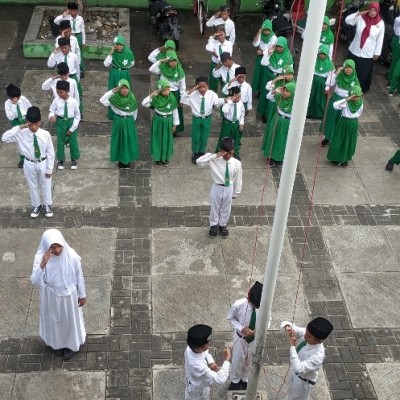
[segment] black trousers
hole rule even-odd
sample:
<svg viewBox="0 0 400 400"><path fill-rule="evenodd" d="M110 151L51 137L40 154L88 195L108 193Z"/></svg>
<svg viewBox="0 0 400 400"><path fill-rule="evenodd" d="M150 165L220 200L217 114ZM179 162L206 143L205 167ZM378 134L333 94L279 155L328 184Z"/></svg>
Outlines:
<svg viewBox="0 0 400 400"><path fill-rule="evenodd" d="M370 88L371 83L372 79L373 69L373 64L374 62L372 58L364 58L356 56L349 51L348 58L352 59L355 63L357 76L361 86L363 93L366 93Z"/></svg>

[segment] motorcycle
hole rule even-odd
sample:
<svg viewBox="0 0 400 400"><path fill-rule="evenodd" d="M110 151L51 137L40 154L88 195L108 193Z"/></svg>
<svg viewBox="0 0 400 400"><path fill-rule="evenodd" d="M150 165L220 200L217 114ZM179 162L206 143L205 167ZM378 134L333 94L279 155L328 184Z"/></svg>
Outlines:
<svg viewBox="0 0 400 400"><path fill-rule="evenodd" d="M270 19L272 22L273 29L277 37L278 36L287 36L292 33L292 27L289 21L284 17L283 12L279 4L279 0L261 0L262 12L263 16L263 20Z"/></svg>
<svg viewBox="0 0 400 400"><path fill-rule="evenodd" d="M153 25L161 37L164 41L169 40L173 40L176 46L176 50L180 49L179 48L180 35L182 30L178 22L178 13L176 9L170 4L163 0L149 0L149 6L150 18Z"/></svg>

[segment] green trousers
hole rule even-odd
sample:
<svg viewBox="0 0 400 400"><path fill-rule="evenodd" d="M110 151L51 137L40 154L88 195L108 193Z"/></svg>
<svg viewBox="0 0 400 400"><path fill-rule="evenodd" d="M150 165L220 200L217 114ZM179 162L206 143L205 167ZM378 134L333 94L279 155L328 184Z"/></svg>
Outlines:
<svg viewBox="0 0 400 400"><path fill-rule="evenodd" d="M85 68L83 56L83 48L82 37L82 33L75 33L74 35L76 38L78 42L80 49L81 53L80 68L80 72L85 71Z"/></svg>
<svg viewBox="0 0 400 400"><path fill-rule="evenodd" d="M390 162L391 162L397 165L400 164L400 150L398 150L390 160Z"/></svg>
<svg viewBox="0 0 400 400"><path fill-rule="evenodd" d="M232 137L234 141L234 157L239 156L240 149L241 145L241 141L242 133L239 128L239 121L233 122L223 118L221 126L221 129L216 151L217 152L221 150L221 140L225 137Z"/></svg>
<svg viewBox="0 0 400 400"><path fill-rule="evenodd" d="M198 154L199 153L205 153L206 151L208 140L210 133L211 129L211 125L212 119L210 115L206 117L200 117L192 116L192 129L191 133L192 147L192 153Z"/></svg>
<svg viewBox="0 0 400 400"><path fill-rule="evenodd" d="M79 159L80 155L78 143L78 130L75 130L71 135L67 136L66 133L69 130L73 123L73 118L68 119L64 120L65 119L57 116L56 125L57 147L56 155L58 160L65 161L65 144L68 142L70 150L71 160L75 160Z"/></svg>

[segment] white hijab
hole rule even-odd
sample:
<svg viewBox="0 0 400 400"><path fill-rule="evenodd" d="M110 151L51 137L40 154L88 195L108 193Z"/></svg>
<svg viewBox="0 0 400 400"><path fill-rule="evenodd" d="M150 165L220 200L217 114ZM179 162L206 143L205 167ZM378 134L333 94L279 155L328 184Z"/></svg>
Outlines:
<svg viewBox="0 0 400 400"><path fill-rule="evenodd" d="M44 270L45 275L44 278L45 285L57 296L65 296L71 294L77 286L77 268L79 268L81 257L68 244L59 230L55 229L48 229L43 234L35 257L34 266L35 269L41 263L44 253L54 244L58 244L63 246L63 250L59 256L51 255Z"/></svg>

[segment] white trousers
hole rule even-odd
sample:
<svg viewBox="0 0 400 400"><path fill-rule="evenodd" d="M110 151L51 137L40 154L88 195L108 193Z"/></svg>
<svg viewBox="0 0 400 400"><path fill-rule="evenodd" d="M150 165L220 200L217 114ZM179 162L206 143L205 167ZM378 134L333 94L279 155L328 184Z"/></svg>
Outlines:
<svg viewBox="0 0 400 400"><path fill-rule="evenodd" d="M253 347L254 341L248 344L245 339L241 338L235 333L233 343L233 353L231 362L230 377L231 382L236 383L240 381L244 382L248 382L249 371L251 363Z"/></svg>
<svg viewBox="0 0 400 400"><path fill-rule="evenodd" d="M290 372L288 384L288 400L309 400L311 392L313 391L315 385L312 385L300 379L291 368Z"/></svg>
<svg viewBox="0 0 400 400"><path fill-rule="evenodd" d="M31 202L32 207L36 207L42 204L48 205L52 205L52 197L51 188L52 178L46 178L46 166L47 164L45 160L39 163L36 163L25 160L23 168L24 174L28 185ZM41 191L43 195L43 201L41 201L41 195Z"/></svg>
<svg viewBox="0 0 400 400"><path fill-rule="evenodd" d="M226 226L228 223L231 211L232 200L233 192L233 186L221 186L213 183L211 188L210 197L210 203L211 207L210 214L210 226L214 226L217 225L222 226Z"/></svg>
<svg viewBox="0 0 400 400"><path fill-rule="evenodd" d="M209 400L211 399L210 394L210 387L201 388L193 386L188 382L187 382L185 390L185 400Z"/></svg>

